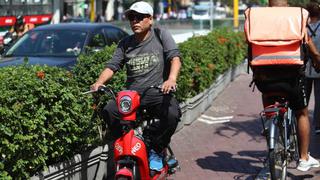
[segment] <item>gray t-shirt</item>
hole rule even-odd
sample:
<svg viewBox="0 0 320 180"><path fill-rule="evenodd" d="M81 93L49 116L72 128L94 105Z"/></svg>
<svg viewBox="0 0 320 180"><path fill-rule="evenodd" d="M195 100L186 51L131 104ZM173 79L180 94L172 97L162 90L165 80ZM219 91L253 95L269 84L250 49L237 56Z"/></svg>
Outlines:
<svg viewBox="0 0 320 180"><path fill-rule="evenodd" d="M171 35L167 30L161 29L159 34L160 40L155 33L153 27L150 35L145 41L138 43L135 38L133 34L129 36L120 41L112 58L107 64L106 67L111 69L112 71L116 72L125 66L126 66L127 74L126 88L131 90L135 90L141 93L147 88L153 85L157 85L162 83L166 80L170 70L168 66L173 57L180 57L180 53L178 49L176 44Z"/></svg>

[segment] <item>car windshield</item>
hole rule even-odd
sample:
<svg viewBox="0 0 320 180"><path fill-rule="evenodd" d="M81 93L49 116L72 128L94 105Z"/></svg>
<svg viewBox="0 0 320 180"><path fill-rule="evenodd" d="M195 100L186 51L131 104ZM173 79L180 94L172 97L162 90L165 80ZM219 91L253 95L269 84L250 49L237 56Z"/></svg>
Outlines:
<svg viewBox="0 0 320 180"><path fill-rule="evenodd" d="M74 30L43 30L39 31L33 31L26 34L13 45L5 54L5 56L44 56L65 57L75 57L79 55L82 51L87 34L87 32Z"/></svg>

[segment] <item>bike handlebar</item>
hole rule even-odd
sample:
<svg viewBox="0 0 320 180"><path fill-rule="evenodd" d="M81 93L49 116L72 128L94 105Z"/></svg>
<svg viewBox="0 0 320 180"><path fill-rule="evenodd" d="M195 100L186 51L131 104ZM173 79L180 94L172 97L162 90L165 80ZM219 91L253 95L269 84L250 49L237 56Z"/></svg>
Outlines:
<svg viewBox="0 0 320 180"><path fill-rule="evenodd" d="M92 90L81 93L84 94L91 94L98 93L102 93L109 94L107 93L111 94L111 96L115 99L116 97L114 92L111 87L110 87L103 85L101 86L96 90Z"/></svg>
<svg viewBox="0 0 320 180"><path fill-rule="evenodd" d="M82 93L82 94L86 94L101 93L111 93L112 96L115 97L115 94L111 87L110 87L103 85L99 87L98 90L90 90ZM162 85L153 85L149 87L144 90L142 94L143 94L150 89L153 88L161 90L162 89ZM172 88L170 91L170 93L175 92L176 90Z"/></svg>

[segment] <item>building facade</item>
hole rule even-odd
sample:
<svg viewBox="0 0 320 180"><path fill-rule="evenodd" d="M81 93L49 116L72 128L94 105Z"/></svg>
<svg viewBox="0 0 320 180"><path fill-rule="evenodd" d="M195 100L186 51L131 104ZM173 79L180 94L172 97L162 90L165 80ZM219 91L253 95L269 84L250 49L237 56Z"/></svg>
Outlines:
<svg viewBox="0 0 320 180"><path fill-rule="evenodd" d="M26 15L45 14L52 14L53 12L53 6L54 0L0 0L0 16L11 16Z"/></svg>
<svg viewBox="0 0 320 180"><path fill-rule="evenodd" d="M90 16L103 16L105 20L109 21L116 20L122 20L124 10L135 0L0 0L0 17L6 16L33 15L52 15L51 23L59 23L63 16L74 16L89 17L91 20L95 18ZM153 3L153 5L156 11L154 12L164 12L175 10L177 3L182 7L186 7L191 5L193 1L191 0L145 0ZM92 9L94 13L92 15Z"/></svg>
<svg viewBox="0 0 320 180"><path fill-rule="evenodd" d="M21 15L25 17L25 21L28 21L28 23L40 24L45 23L55 22L59 22L60 18L61 10L62 6L61 2L63 2L63 0L0 0L0 26L8 26L12 25L15 21L16 16L21 16Z"/></svg>

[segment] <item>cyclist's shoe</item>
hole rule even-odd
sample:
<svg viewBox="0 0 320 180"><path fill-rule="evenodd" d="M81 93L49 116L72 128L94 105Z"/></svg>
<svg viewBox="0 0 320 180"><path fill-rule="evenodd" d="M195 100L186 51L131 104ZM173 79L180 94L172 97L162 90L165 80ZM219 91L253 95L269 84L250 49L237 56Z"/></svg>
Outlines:
<svg viewBox="0 0 320 180"><path fill-rule="evenodd" d="M163 156L161 154L157 153L153 150L152 149L149 153L149 167L151 170L160 171L163 167Z"/></svg>
<svg viewBox="0 0 320 180"><path fill-rule="evenodd" d="M309 154L308 156L309 156L308 160L304 160L300 159L299 162L297 169L301 171L308 171L310 168L315 167L320 167L320 165L319 161L315 159Z"/></svg>

